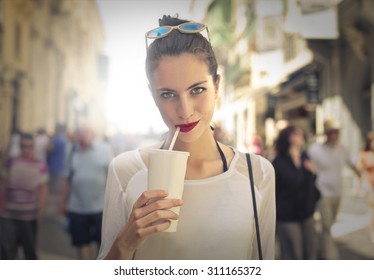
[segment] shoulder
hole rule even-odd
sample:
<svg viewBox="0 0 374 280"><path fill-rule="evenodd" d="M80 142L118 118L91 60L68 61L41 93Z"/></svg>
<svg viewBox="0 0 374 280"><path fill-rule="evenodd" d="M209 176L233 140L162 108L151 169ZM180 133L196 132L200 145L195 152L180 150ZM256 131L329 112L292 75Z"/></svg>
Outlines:
<svg viewBox="0 0 374 280"><path fill-rule="evenodd" d="M275 156L271 163L272 163L273 166L276 170L283 169L281 168L288 164L286 156L276 155L278 156Z"/></svg>
<svg viewBox="0 0 374 280"><path fill-rule="evenodd" d="M253 174L255 182L261 182L270 178L270 179L274 178L275 175L274 168L271 162L267 159L262 156L250 153L249 152L252 168ZM238 152L239 153L240 161L247 166L247 162L246 153Z"/></svg>
<svg viewBox="0 0 374 280"><path fill-rule="evenodd" d="M111 175L115 176L122 186L126 186L133 176L140 171L146 168L146 167L139 154L139 150L133 150L122 153L111 160L109 167L110 176Z"/></svg>
<svg viewBox="0 0 374 280"><path fill-rule="evenodd" d="M112 167L116 170L121 171L121 169L141 168L145 165L143 164L142 164L140 155L139 150L134 150L130 151L124 152L115 157L111 162Z"/></svg>
<svg viewBox="0 0 374 280"><path fill-rule="evenodd" d="M310 145L308 149L310 151L314 150L318 149L317 150L321 148L323 144L319 143L314 143L310 144Z"/></svg>
<svg viewBox="0 0 374 280"><path fill-rule="evenodd" d="M314 158L321 153L325 153L322 151L324 148L324 144L320 143L312 143L307 150L307 153L309 157Z"/></svg>
<svg viewBox="0 0 374 280"><path fill-rule="evenodd" d="M348 148L342 144L339 144L338 146L338 150L339 149L343 152L348 153Z"/></svg>

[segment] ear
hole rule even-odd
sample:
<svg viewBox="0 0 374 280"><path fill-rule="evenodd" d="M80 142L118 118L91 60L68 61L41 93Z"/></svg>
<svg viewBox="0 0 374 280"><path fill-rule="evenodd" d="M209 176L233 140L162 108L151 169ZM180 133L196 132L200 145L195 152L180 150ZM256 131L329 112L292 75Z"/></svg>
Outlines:
<svg viewBox="0 0 374 280"><path fill-rule="evenodd" d="M219 88L221 79L221 75L217 74L217 78L215 84L215 99L217 99L219 94Z"/></svg>

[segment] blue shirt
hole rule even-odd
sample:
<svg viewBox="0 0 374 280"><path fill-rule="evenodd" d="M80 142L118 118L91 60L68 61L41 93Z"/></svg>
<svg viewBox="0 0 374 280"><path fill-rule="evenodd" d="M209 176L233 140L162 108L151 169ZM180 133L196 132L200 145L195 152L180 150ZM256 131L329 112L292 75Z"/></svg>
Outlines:
<svg viewBox="0 0 374 280"><path fill-rule="evenodd" d="M63 174L64 170L65 158L65 152L67 140L65 135L63 134L58 134L53 138L52 143L53 148L52 152L48 155L48 168L51 173Z"/></svg>

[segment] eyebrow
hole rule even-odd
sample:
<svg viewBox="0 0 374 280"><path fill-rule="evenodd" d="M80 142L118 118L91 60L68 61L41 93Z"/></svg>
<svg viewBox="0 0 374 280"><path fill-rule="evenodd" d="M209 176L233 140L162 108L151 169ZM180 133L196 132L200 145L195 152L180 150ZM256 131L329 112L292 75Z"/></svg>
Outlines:
<svg viewBox="0 0 374 280"><path fill-rule="evenodd" d="M208 81L204 80L206 81L201 81L193 84L186 89L189 90L193 88L202 84L206 83ZM174 92L175 90L167 88L160 88L156 90L159 91L172 91Z"/></svg>
<svg viewBox="0 0 374 280"><path fill-rule="evenodd" d="M194 84L187 88L187 90L191 89L197 86L207 82L208 81L201 81L199 82L198 82Z"/></svg>

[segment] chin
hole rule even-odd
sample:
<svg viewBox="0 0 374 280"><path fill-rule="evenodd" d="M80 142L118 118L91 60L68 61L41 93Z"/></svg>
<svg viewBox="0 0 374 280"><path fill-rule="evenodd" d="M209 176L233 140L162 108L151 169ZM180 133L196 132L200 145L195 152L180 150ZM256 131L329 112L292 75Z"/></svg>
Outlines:
<svg viewBox="0 0 374 280"><path fill-rule="evenodd" d="M205 136L205 131L200 130L196 130L196 131L193 130L187 133L179 133L178 139L182 142L187 144L188 143L193 143L198 141ZM210 131L210 128L209 129Z"/></svg>

